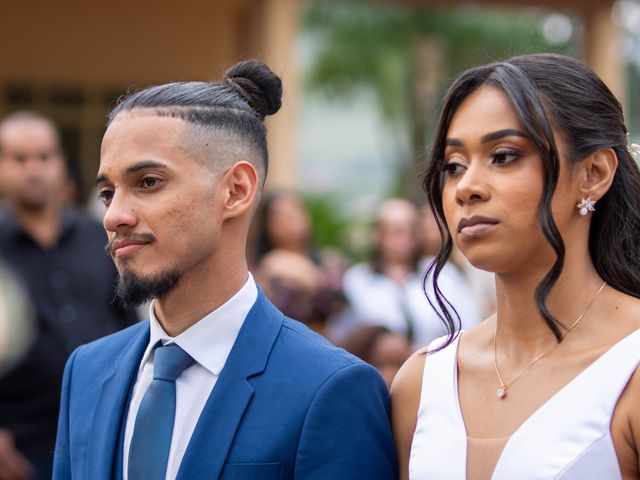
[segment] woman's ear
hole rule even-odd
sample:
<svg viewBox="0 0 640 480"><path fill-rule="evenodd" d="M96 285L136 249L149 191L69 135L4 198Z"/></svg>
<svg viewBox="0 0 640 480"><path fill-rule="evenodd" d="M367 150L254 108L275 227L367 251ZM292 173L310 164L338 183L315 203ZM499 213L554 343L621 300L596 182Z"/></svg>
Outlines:
<svg viewBox="0 0 640 480"><path fill-rule="evenodd" d="M615 151L611 148L606 148L595 151L579 164L583 174L583 179L579 186L582 197L586 198L590 197L596 201L603 197L609 189L612 183L618 164L618 160Z"/></svg>
<svg viewBox="0 0 640 480"><path fill-rule="evenodd" d="M225 173L223 179L225 200L224 198L224 208L223 218L232 218L240 216L248 212L252 212L259 186L259 179L255 167L250 163L243 160L232 165Z"/></svg>

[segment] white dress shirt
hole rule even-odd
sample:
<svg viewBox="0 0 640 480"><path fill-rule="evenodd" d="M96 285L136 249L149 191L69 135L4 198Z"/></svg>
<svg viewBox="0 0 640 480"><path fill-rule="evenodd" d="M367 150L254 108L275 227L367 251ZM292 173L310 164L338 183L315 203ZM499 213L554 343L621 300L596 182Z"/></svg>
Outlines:
<svg viewBox="0 0 640 480"><path fill-rule="evenodd" d="M128 480L128 456L138 408L146 390L153 378L153 347L161 340L163 345L174 343L178 345L194 359L195 363L186 369L176 381L176 413L166 475L166 479L175 479L189 442L205 404L213 389L247 315L257 299L258 292L253 276L249 274L247 282L232 298L176 337L170 337L163 329L154 314L154 304L150 304L150 340L141 361L131 398L125 429L123 452L123 479Z"/></svg>
<svg viewBox="0 0 640 480"><path fill-rule="evenodd" d="M411 273L402 286L380 273L375 272L368 263L362 263L350 268L345 274L343 280L343 288L351 308L350 315L343 316L329 326L333 338L337 341L344 340L357 325L365 324L382 325L394 332L406 334L408 330L408 321L412 323L415 348L426 346L433 340L447 333L446 329L429 303L423 289L423 277L419 272ZM440 290L456 309L460 316L463 329L469 329L481 321L480 312L474 301L473 295L465 279L453 265L446 264L438 280ZM433 289L429 280L427 287L430 298L434 298ZM419 270L425 271L430 259L426 259Z"/></svg>

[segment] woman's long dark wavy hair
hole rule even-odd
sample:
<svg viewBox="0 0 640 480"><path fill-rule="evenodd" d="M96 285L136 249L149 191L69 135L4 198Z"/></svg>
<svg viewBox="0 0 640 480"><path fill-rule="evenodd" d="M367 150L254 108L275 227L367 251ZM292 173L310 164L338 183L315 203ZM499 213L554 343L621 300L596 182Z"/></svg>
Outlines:
<svg viewBox="0 0 640 480"><path fill-rule="evenodd" d="M425 292L427 279L433 283L434 298L428 299L449 332L449 339L442 348L453 340L461 322L458 314L439 289L437 283L438 277L451 252L452 240L444 218L442 195L444 180L444 157L445 141L452 117L468 95L484 84L500 88L507 96L521 124L541 155L543 171L543 191L537 214L541 230L556 254L556 260L534 292L537 309L558 341L562 340L562 326L549 311L546 301L562 270L565 256L565 245L552 215L551 202L559 178L560 160L553 134L555 129L566 147L566 161L576 164L598 149L611 148L617 156L619 164L610 189L599 201L591 220L589 236L589 248L591 259L599 275L612 287L640 299L640 171L628 149L627 130L621 105L608 88L589 67L574 58L553 54L534 54L521 56L467 70L456 79L446 95L430 154L423 185L434 211L443 241L442 246L425 277Z"/></svg>

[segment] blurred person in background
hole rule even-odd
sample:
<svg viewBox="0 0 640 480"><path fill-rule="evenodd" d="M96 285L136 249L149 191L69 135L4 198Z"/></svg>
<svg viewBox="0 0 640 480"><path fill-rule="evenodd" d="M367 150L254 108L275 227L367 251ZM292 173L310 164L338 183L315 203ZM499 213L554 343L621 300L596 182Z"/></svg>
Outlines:
<svg viewBox="0 0 640 480"><path fill-rule="evenodd" d="M382 325L394 332L405 334L412 345L422 345L446 333L446 328L431 307L424 293L421 266L422 249L418 238L418 213L416 207L408 201L400 198L393 198L386 201L379 207L376 224L376 236L374 252L370 260L352 267L345 273L343 287L352 313L331 324L332 332L336 339L344 338L359 324L371 324ZM476 311L460 308L463 328L467 328L477 323L480 319Z"/></svg>
<svg viewBox="0 0 640 480"><path fill-rule="evenodd" d="M4 267L4 262L0 262L0 377L15 364L20 361L25 353L31 345L34 337L34 313L32 307L19 283L11 272Z"/></svg>
<svg viewBox="0 0 640 480"><path fill-rule="evenodd" d="M309 258L315 263L319 263L318 255L311 243L312 224L309 212L298 194L292 191L284 190L270 192L264 198L256 224L257 230L254 234L257 242L256 251L258 259L274 249L283 249L303 255Z"/></svg>
<svg viewBox="0 0 640 480"><path fill-rule="evenodd" d="M312 220L309 211L298 193L290 190L278 190L266 194L251 232L256 244L253 266L256 271L256 280L263 287L268 298L287 315L301 321L320 334L327 336L326 322L345 310L347 302L342 289L342 277L349 263L342 253L334 249L316 249L312 242Z"/></svg>
<svg viewBox="0 0 640 480"><path fill-rule="evenodd" d="M274 249L262 257L255 269L256 282L262 287L266 296L286 315L302 322L321 335L328 337L327 326L328 319L347 308L347 302L341 289L341 284L335 284L340 259L334 251L328 250L326 255L327 265L319 266L314 263L307 257L301 254L282 249Z"/></svg>
<svg viewBox="0 0 640 480"><path fill-rule="evenodd" d="M322 277L320 269L304 255L284 249L275 249L262 256L255 272L257 283L263 287L265 295L286 315L304 323L315 331L324 335L324 320L317 308L317 302L322 286Z"/></svg>
<svg viewBox="0 0 640 480"><path fill-rule="evenodd" d="M374 367L380 372L389 388L398 370L411 355L412 349L405 335L392 332L386 327L378 325L361 325L352 331L341 347L360 358Z"/></svg>
<svg viewBox="0 0 640 480"><path fill-rule="evenodd" d="M22 360L34 338L34 323L33 312L30 305L18 283L11 273L0 264L0 377L14 365ZM30 479L34 472L33 468L27 459L17 450L12 434L8 430L0 428L0 479Z"/></svg>
<svg viewBox="0 0 640 480"><path fill-rule="evenodd" d="M37 113L24 111L11 114L0 122L0 195L6 200L0 212L0 256L22 285L36 315L36 333L31 346L23 358L0 375L0 478L51 478L52 466L62 374L66 360L74 347L134 323L135 316L112 302L117 274L112 263L104 251L105 235L100 225L77 210L65 205L69 179L57 129L51 121ZM29 476L19 475L8 464L29 464Z"/></svg>

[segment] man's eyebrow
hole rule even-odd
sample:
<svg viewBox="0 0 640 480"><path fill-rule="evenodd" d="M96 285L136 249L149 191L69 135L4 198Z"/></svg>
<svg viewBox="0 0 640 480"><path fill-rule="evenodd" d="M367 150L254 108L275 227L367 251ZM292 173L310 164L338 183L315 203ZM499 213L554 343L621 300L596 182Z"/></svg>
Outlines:
<svg viewBox="0 0 640 480"><path fill-rule="evenodd" d="M95 181L95 185L97 186L102 183L109 182L109 177L103 174L98 174Z"/></svg>
<svg viewBox="0 0 640 480"><path fill-rule="evenodd" d="M168 167L163 163L151 160L145 160L128 167L124 172L124 176L128 176L141 170L147 169L154 168L166 169ZM101 184L99 183L109 182L108 176L103 174L98 174L96 178L96 185Z"/></svg>
<svg viewBox="0 0 640 480"><path fill-rule="evenodd" d="M141 170L152 168L167 168L167 166L163 163L151 160L145 160L133 165L129 167L125 170L124 175L127 176L137 172Z"/></svg>

